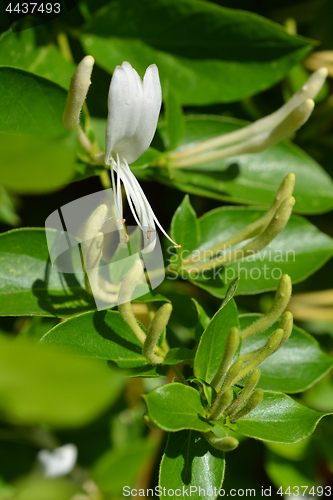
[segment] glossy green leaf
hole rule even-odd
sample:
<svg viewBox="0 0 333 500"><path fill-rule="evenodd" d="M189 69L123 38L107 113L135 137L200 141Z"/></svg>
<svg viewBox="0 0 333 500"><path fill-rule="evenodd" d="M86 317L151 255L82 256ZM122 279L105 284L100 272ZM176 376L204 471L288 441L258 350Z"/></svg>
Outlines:
<svg viewBox="0 0 333 500"><path fill-rule="evenodd" d="M294 444L304 439L313 433L317 424L326 413L320 413L301 405L288 396L282 393L267 392L265 391L263 400L257 408L244 417L237 421L237 433L265 441L286 444Z"/></svg>
<svg viewBox="0 0 333 500"><path fill-rule="evenodd" d="M126 496L127 490L133 486L138 477L143 465L149 458L153 459L153 455L156 450L156 441L147 439L142 439L134 442L124 447L112 449L108 451L99 458L93 467L92 474L93 479L101 490L108 493L122 495Z"/></svg>
<svg viewBox="0 0 333 500"><path fill-rule="evenodd" d="M223 452L217 450L211 447L200 433L187 430L169 434L167 445L161 462L159 482L160 487L170 491L169 498L175 500L180 497L184 498L191 493L191 498L197 500L202 499L199 488L206 493L204 498L211 500L216 499L215 490L219 491L223 483L225 468L225 461Z"/></svg>
<svg viewBox="0 0 333 500"><path fill-rule="evenodd" d="M9 195L3 186L0 186L0 221L12 226L16 226L20 223L20 219L15 209L15 199L13 200L12 196Z"/></svg>
<svg viewBox="0 0 333 500"><path fill-rule="evenodd" d="M247 12L228 9L207 2L188 0L115 0L111 4L96 12L85 27L81 39L86 52L93 55L100 66L108 72L112 72L117 64L121 64L125 60L130 62L142 76L148 65L155 62L158 66L163 87L167 81L181 104L204 104L235 101L268 88L281 79L295 63L301 60L311 49L311 41L290 35L281 27L253 14Z"/></svg>
<svg viewBox="0 0 333 500"><path fill-rule="evenodd" d="M64 134L64 129L62 125L62 116L66 100L66 91L54 83L48 80L23 70L9 67L0 67L0 106L1 110L0 121L0 132L10 134L38 135L42 137L47 137L52 138ZM49 159L46 156L45 163Z"/></svg>
<svg viewBox="0 0 333 500"><path fill-rule="evenodd" d="M185 122L183 113L182 108L173 92L170 88L167 88L167 91L164 95L165 117L165 129L168 141L168 149L175 149L182 140L185 133Z"/></svg>
<svg viewBox="0 0 333 500"><path fill-rule="evenodd" d="M255 205L269 205L273 202L276 192L282 181L288 173L294 172L296 176L294 195L296 200L295 211L306 214L321 213L333 209L333 181L320 165L292 142L286 140L259 153L246 154L213 161L191 167L165 169L156 167L150 170L151 178L186 192L230 202L236 202ZM246 124L242 121L224 117L209 115L187 116L185 121L186 129L184 139L174 153L203 141L233 131ZM163 126L161 126L162 137L164 135Z"/></svg>
<svg viewBox="0 0 333 500"><path fill-rule="evenodd" d="M199 226L195 212L190 202L188 195L186 195L181 204L177 209L173 217L171 224L171 233L172 237L177 244L182 246L181 247L178 252L183 260L190 255L198 246L200 241L200 231Z"/></svg>
<svg viewBox="0 0 333 500"><path fill-rule="evenodd" d="M55 345L68 352L79 355L113 361L120 367L125 368L132 368L148 366L150 364L142 354L142 345L127 324L116 311L108 311L99 311L83 313L58 324L44 336L41 342L45 344Z"/></svg>
<svg viewBox="0 0 333 500"><path fill-rule="evenodd" d="M200 378L209 383L210 383L218 367L223 356L225 342L231 328L239 326L237 308L234 300L230 300L227 304L218 311L212 319L203 333L196 353L194 364L194 373L196 377Z"/></svg>
<svg viewBox="0 0 333 500"><path fill-rule="evenodd" d="M0 274L2 278L0 282L0 316L26 316L35 315L67 317L88 310L95 309L95 304L92 298L84 288L84 278L83 273L71 274L60 274L51 264L44 229L21 228L0 235Z"/></svg>
<svg viewBox="0 0 333 500"><path fill-rule="evenodd" d="M20 194L43 193L54 191L59 189L72 180L74 175L74 160L75 134L69 135L59 138L46 138L28 135L20 135L0 133L0 162L2 167L0 174L0 182L12 191Z"/></svg>
<svg viewBox="0 0 333 500"><path fill-rule="evenodd" d="M297 216L292 216L283 231L265 248L258 253L231 263L223 267L216 266L210 270L206 268L196 271L196 263L193 264L193 269L188 276L192 282L216 296L221 297L225 296L229 284L238 276L241 278L235 295L259 293L276 289L282 274L289 274L293 283L301 281L312 274L326 262L333 255L333 240L306 220ZM226 240L237 233L262 216L264 211L250 208L232 207L223 207L207 213L199 219L201 238L198 250L202 252Z"/></svg>
<svg viewBox="0 0 333 500"><path fill-rule="evenodd" d="M290 393L296 393L307 389L319 380L328 372L333 368L333 357L328 355L321 350L319 345L315 339L299 328L294 326L291 336L288 340L279 350L269 357L260 365L261 377L258 386L268 390L284 391ZM278 327L278 323L276 323L264 332L259 334L254 335L245 340L242 344L241 354L252 352L264 345L267 339ZM244 315L239 318L242 330L253 322L261 315Z"/></svg>
<svg viewBox="0 0 333 500"><path fill-rule="evenodd" d="M173 432L185 429L190 429L205 432L209 431L212 427L204 418L205 410L201 402L199 393L191 387L178 383L171 383L157 388L144 397L148 410L149 415L152 421L160 428L166 431Z"/></svg>
<svg viewBox="0 0 333 500"><path fill-rule="evenodd" d="M2 34L0 38L0 65L18 68L25 70L43 77L56 83L65 88L69 87L71 77L75 70L75 64L65 60L56 46L48 43L47 30L47 25L42 25L31 29L27 29L14 33L11 29L7 32Z"/></svg>
<svg viewBox="0 0 333 500"><path fill-rule="evenodd" d="M93 419L109 406L117 397L122 386L122 380L120 376L112 372L102 365L94 361L66 355L50 348L21 340L14 341L0 336L0 414L8 421L26 425L45 424L57 427L67 427L83 425Z"/></svg>
<svg viewBox="0 0 333 500"><path fill-rule="evenodd" d="M193 361L195 352L191 350L186 348L173 348L168 351L165 359L163 363L163 364L172 365L181 363L186 362Z"/></svg>

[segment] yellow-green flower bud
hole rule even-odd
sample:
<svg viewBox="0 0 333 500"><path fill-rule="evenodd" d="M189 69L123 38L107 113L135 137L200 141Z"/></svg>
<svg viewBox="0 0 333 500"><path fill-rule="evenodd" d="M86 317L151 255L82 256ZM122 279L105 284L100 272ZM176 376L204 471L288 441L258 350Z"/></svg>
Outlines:
<svg viewBox="0 0 333 500"><path fill-rule="evenodd" d="M142 352L145 357L154 365L158 364L163 362L163 358L155 354L154 350L157 344L158 340L164 329L167 325L172 311L172 305L169 303L167 303L158 309L149 326L146 338L144 343Z"/></svg>
<svg viewBox="0 0 333 500"><path fill-rule="evenodd" d="M242 335L243 340L255 334L263 331L270 327L279 317L283 312L287 306L291 296L292 291L291 278L286 274L282 276L280 281L271 307L269 311L250 326L243 330Z"/></svg>
<svg viewBox="0 0 333 500"><path fill-rule="evenodd" d="M241 418L245 416L253 410L262 402L264 394L264 391L261 389L256 389L250 397L245 405L237 411L235 413L231 414L229 418L230 422L235 422Z"/></svg>
<svg viewBox="0 0 333 500"><path fill-rule="evenodd" d="M219 420L222 416L225 411L229 406L231 402L233 397L233 393L232 389L228 389L227 391L218 394L214 403L210 411L210 418L213 420Z"/></svg>
<svg viewBox="0 0 333 500"><path fill-rule="evenodd" d="M203 434L208 443L215 448L222 451L226 452L231 451L237 448L239 444L239 441L235 438L230 436L222 437L224 438L219 438L215 436L213 432L211 432Z"/></svg>
<svg viewBox="0 0 333 500"><path fill-rule="evenodd" d="M261 374L260 370L256 367L249 375L246 382L244 387L236 399L233 403L228 409L226 413L229 415L235 412L248 398L255 388L259 381Z"/></svg>
<svg viewBox="0 0 333 500"><path fill-rule="evenodd" d="M79 116L87 94L91 81L90 79L94 63L94 58L89 55L84 57L78 65L76 70L71 80L62 120L63 126L67 129L71 129L79 124Z"/></svg>
<svg viewBox="0 0 333 500"><path fill-rule="evenodd" d="M280 343L284 333L283 329L278 329L274 332L273 332L264 346L256 352L252 359L241 369L234 382L236 382L240 380L246 375L256 368L260 364L268 357L275 352Z"/></svg>
<svg viewBox="0 0 333 500"><path fill-rule="evenodd" d="M221 385L223 379L226 374L233 359L236 353L239 343L240 337L240 333L238 328L232 327L229 333L225 343L224 352L223 356L217 371L211 383L211 385L215 388Z"/></svg>

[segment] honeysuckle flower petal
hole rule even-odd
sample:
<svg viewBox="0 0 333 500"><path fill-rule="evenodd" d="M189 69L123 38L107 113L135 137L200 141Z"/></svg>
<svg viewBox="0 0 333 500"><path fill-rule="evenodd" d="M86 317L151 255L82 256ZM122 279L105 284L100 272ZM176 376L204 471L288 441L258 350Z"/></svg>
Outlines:
<svg viewBox="0 0 333 500"><path fill-rule="evenodd" d="M162 101L162 95L157 66L153 64L147 68L143 81L135 70L127 61L116 67L111 81L108 100L108 107L109 113L106 130L105 164L110 165L112 155L115 160L116 153L122 158L126 158L127 163L131 164L147 150L154 136Z"/></svg>
<svg viewBox="0 0 333 500"><path fill-rule="evenodd" d="M73 444L67 444L62 446L51 451L43 449L38 453L38 459L43 467L45 476L48 477L57 477L65 475L71 472L75 465L77 460L78 451L76 446Z"/></svg>
<svg viewBox="0 0 333 500"><path fill-rule="evenodd" d="M157 219L144 193L135 176L128 166L141 156L148 148L155 133L162 101L162 95L157 66L153 64L147 68L143 80L127 61L116 67L110 85L108 100L108 117L106 131L106 144L104 162L111 167L111 178L119 227L123 221L123 210L121 192L121 181L124 186L130 208L137 223L143 232L145 249L146 252L153 251L155 244L155 223L175 246L176 244L163 229ZM117 175L115 179L115 171Z"/></svg>

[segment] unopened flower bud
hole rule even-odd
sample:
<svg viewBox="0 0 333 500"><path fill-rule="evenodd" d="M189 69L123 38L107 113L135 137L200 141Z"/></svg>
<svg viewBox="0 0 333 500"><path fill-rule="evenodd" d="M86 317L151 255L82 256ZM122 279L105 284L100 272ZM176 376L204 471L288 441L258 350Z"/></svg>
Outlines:
<svg viewBox="0 0 333 500"><path fill-rule="evenodd" d="M235 438L230 436L222 437L224 438L219 438L216 436L211 432L203 434L208 443L215 448L222 451L226 452L231 451L237 448L239 444L239 441Z"/></svg>
<svg viewBox="0 0 333 500"><path fill-rule="evenodd" d="M232 327L229 333L225 343L224 351L223 356L217 371L211 383L211 384L215 389L221 384L223 379L226 374L231 363L237 351L238 345L239 345L240 335L239 329L235 327Z"/></svg>
<svg viewBox="0 0 333 500"><path fill-rule="evenodd" d="M157 311L149 326L146 338L143 347L142 352L145 357L154 365L158 364L163 362L163 357L157 356L154 352L154 348L156 347L158 340L164 329L167 325L172 311L172 306L169 302L160 307Z"/></svg>
<svg viewBox="0 0 333 500"><path fill-rule="evenodd" d="M235 422L241 418L245 416L255 409L262 401L263 400L264 392L262 389L256 389L250 397L245 405L236 412L232 414L229 418L230 422Z"/></svg>
<svg viewBox="0 0 333 500"><path fill-rule="evenodd" d="M89 55L84 57L78 65L76 70L71 80L62 121L63 125L66 129L71 129L79 124L79 116L89 88L91 81L90 79L94 63L94 58Z"/></svg>
<svg viewBox="0 0 333 500"><path fill-rule="evenodd" d="M214 403L210 411L210 418L213 420L219 420L222 416L225 411L229 406L231 402L233 397L233 393L232 389L228 389L227 391L218 394Z"/></svg>
<svg viewBox="0 0 333 500"><path fill-rule="evenodd" d="M242 335L243 340L255 334L263 331L270 327L278 319L285 309L290 299L292 291L291 278L286 274L281 277L272 305L269 311L255 322L251 325L243 330Z"/></svg>
<svg viewBox="0 0 333 500"><path fill-rule="evenodd" d="M259 381L261 374L260 370L256 367L249 375L246 382L244 387L236 399L233 403L228 409L226 413L229 415L235 412L248 398L255 388Z"/></svg>

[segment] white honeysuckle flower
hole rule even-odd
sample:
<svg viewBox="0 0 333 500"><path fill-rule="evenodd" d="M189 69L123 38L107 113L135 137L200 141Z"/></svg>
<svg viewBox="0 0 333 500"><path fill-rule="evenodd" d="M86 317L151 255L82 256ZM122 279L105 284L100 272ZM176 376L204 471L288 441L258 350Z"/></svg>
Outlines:
<svg viewBox="0 0 333 500"><path fill-rule="evenodd" d="M143 231L145 251L152 251L155 245L155 239L150 235L155 232L155 223L173 244L177 245L164 230L158 221L142 189L135 176L130 170L129 165L139 158L148 148L155 133L162 101L162 94L157 65L153 64L148 67L142 81L138 74L127 61L116 67L111 80L108 98L108 117L106 129L106 144L104 162L111 167L111 176L118 222L122 225L123 219L123 211L120 182L123 183L130 208L137 223ZM114 172L118 173L116 181Z"/></svg>
<svg viewBox="0 0 333 500"><path fill-rule="evenodd" d="M50 451L43 448L38 454L38 459L44 469L44 473L45 477L57 477L66 475L72 471L76 463L77 459L78 452L77 447L73 444L67 444Z"/></svg>

